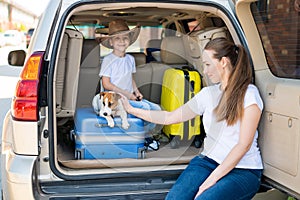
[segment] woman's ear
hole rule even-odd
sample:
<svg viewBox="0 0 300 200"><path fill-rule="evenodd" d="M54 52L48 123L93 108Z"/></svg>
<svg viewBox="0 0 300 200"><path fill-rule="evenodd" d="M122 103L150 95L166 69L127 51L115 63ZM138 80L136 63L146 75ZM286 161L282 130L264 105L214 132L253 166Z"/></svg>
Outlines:
<svg viewBox="0 0 300 200"><path fill-rule="evenodd" d="M224 56L224 57L221 58L220 62L223 67L224 68L228 66L229 64L230 66L230 62L229 58Z"/></svg>

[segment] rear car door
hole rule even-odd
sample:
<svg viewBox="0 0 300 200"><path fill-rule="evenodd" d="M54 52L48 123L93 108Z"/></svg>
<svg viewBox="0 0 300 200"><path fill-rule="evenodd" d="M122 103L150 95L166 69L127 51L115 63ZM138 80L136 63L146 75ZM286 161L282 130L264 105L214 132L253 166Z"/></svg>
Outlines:
<svg viewBox="0 0 300 200"><path fill-rule="evenodd" d="M267 182L281 189L300 199L300 167L299 162L300 156L300 125L299 121L300 115L300 26L299 0L286 1L282 0L274 1L261 0L257 1L251 0L239 0L236 4L236 12L247 39L255 71L255 83L259 88L264 101L265 106L259 128L260 132L259 144L261 148L264 165L264 177Z"/></svg>

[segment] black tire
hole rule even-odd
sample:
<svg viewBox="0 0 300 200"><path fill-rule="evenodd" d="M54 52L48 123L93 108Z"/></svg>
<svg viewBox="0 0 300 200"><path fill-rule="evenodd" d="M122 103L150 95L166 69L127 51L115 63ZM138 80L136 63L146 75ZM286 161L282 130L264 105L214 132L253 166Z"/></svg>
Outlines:
<svg viewBox="0 0 300 200"><path fill-rule="evenodd" d="M202 146L203 142L203 138L201 137L199 136L201 135L196 135L194 141L194 145L196 148L200 148Z"/></svg>
<svg viewBox="0 0 300 200"><path fill-rule="evenodd" d="M171 139L170 144L171 148L174 149L178 148L180 144L180 140L178 136L171 136L173 137L169 139Z"/></svg>

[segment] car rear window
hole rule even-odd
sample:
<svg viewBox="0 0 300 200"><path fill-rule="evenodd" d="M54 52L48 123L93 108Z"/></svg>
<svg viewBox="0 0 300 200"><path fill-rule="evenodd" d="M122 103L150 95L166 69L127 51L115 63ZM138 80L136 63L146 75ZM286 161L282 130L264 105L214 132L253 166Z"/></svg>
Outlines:
<svg viewBox="0 0 300 200"><path fill-rule="evenodd" d="M252 11L256 21L258 29L260 33L267 57L267 61L269 65L270 69L275 76L287 78L300 79L300 9L295 6L296 1L300 2L300 0L293 0L289 1L283 0L272 1L266 0L260 0L252 5Z"/></svg>
<svg viewBox="0 0 300 200"><path fill-rule="evenodd" d="M141 30L138 38L135 43L134 43L128 47L127 52L144 52L146 47L147 42L151 39L161 39L162 32L164 28L160 25L161 26L141 26ZM72 29L74 29L80 31L83 35L85 39L95 39L95 31L97 28L100 33L101 29L107 29L107 27L99 25L98 26L85 24L87 25L75 25L77 26L72 25L68 25L67 28ZM102 45L100 45L100 49L101 55L100 55L102 58L112 51L112 50L107 48ZM129 26L130 29L134 28L134 26ZM105 31L103 30L103 34Z"/></svg>

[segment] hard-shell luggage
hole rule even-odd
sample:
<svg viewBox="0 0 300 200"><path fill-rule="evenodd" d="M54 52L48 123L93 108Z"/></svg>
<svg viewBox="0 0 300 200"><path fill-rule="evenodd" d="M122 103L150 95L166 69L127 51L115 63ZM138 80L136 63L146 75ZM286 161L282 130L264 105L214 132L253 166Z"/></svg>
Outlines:
<svg viewBox="0 0 300 200"><path fill-rule="evenodd" d="M128 115L128 121L130 125L129 129L125 130L121 127L121 117L114 117L115 127L112 128L107 125L107 121L102 117L97 116L92 108L80 108L76 110L74 120L75 126L74 130L75 140L75 157L78 159L105 159L128 158L144 158L145 154L144 145L145 134L144 127L144 121L131 115Z"/></svg>
<svg viewBox="0 0 300 200"><path fill-rule="evenodd" d="M199 92L201 88L201 81L200 74L195 70L188 68L181 68L183 69L176 68L172 68L165 71L163 78L163 82L161 100L161 104L163 108L168 111L171 111L176 109L185 103L192 98L195 94ZM171 142L171 147L176 148L179 144L176 138L187 141L193 139L195 135L200 135L200 125L201 123L200 116L197 116L196 118L183 123L169 125L163 126L163 132L172 139Z"/></svg>

